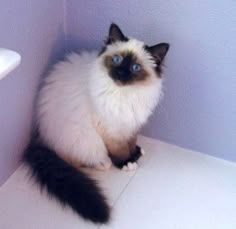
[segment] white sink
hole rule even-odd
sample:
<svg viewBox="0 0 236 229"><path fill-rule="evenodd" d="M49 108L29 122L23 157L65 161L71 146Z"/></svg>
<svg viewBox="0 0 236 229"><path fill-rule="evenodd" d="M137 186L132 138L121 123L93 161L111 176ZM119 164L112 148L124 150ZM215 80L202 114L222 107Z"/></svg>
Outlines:
<svg viewBox="0 0 236 229"><path fill-rule="evenodd" d="M19 64L21 60L21 56L16 52L7 49L1 48L0 49L0 80L6 76L9 73L16 68Z"/></svg>

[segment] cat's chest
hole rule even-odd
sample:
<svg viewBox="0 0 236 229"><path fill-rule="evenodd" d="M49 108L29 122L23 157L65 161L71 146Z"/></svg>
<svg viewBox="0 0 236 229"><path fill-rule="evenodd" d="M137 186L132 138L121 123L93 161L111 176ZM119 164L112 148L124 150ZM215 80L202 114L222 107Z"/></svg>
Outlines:
<svg viewBox="0 0 236 229"><path fill-rule="evenodd" d="M120 136L125 138L131 136L138 131L140 127L144 124L147 118L151 112L149 105L145 99L140 97L136 95L125 96L115 95L97 98L96 102L96 106L94 114L95 114L97 126L96 128L101 132L105 132L115 137Z"/></svg>

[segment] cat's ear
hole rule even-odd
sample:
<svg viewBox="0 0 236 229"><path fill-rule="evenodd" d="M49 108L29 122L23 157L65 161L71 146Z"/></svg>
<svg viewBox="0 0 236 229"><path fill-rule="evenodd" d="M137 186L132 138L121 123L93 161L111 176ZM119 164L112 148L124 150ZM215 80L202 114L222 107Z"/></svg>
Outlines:
<svg viewBox="0 0 236 229"><path fill-rule="evenodd" d="M110 44L117 41L126 41L128 40L127 37L125 37L120 28L114 23L113 23L110 25L108 37L106 43L106 44Z"/></svg>
<svg viewBox="0 0 236 229"><path fill-rule="evenodd" d="M152 46L148 46L147 49L152 55L157 63L161 63L166 55L169 49L169 44L167 43L162 43Z"/></svg>

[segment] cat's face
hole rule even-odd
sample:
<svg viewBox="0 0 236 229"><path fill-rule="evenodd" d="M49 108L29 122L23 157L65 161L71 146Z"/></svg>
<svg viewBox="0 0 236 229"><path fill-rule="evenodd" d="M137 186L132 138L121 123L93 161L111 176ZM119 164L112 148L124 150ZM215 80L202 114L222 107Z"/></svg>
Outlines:
<svg viewBox="0 0 236 229"><path fill-rule="evenodd" d="M111 24L108 37L106 41L105 46L102 50L100 54L100 58L102 58L102 62L109 75L114 81L117 85L128 85L140 82L141 83L149 82L155 77L157 78L161 76L161 68L162 62L170 46L166 43L161 43L150 47L146 45L142 42L135 39L128 38L124 36L122 32L118 26L114 24Z"/></svg>

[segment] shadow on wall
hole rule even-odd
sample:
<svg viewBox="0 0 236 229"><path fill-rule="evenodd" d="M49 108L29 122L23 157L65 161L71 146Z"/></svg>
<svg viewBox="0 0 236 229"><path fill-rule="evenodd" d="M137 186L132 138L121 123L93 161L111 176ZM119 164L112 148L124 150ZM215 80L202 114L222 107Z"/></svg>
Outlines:
<svg viewBox="0 0 236 229"><path fill-rule="evenodd" d="M62 26L60 26L60 28L58 30L57 35L55 39L55 41L51 49L47 64L41 75L42 77L40 78L44 78L50 71L54 65L60 61L63 61L67 52L66 51L65 39L65 34Z"/></svg>
<svg viewBox="0 0 236 229"><path fill-rule="evenodd" d="M95 41L97 42L91 42L91 40L89 39L84 39L77 36L69 35L67 35L66 42L66 53L75 52L80 52L85 50L88 51L96 50L100 50L103 45L103 40L99 41L101 42Z"/></svg>
<svg viewBox="0 0 236 229"><path fill-rule="evenodd" d="M35 107L38 96L38 93L41 88L43 85L43 81L47 76L53 68L55 64L56 64L61 61L65 60L66 54L67 54L66 50L65 41L65 36L64 31L62 26L59 27L56 38L54 43L51 49L46 66L45 67L41 74L41 76L38 83L36 94L34 99L33 112L32 110L33 116L33 126L32 130L34 130L35 120Z"/></svg>

